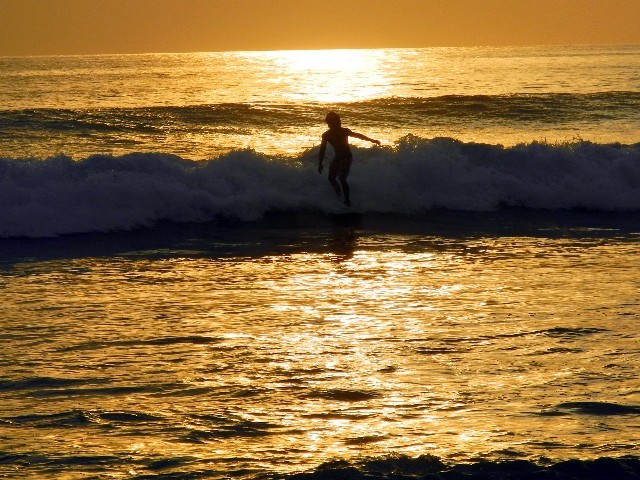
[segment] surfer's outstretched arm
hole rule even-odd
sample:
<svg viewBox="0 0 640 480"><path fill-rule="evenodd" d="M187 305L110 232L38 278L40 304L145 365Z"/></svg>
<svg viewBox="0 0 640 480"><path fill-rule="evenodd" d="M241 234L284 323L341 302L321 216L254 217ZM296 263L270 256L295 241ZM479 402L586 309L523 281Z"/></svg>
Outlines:
<svg viewBox="0 0 640 480"><path fill-rule="evenodd" d="M327 141L323 136L322 141L320 147L319 153L319 157L318 172L321 173L323 172L323 161L325 154L327 142Z"/></svg>
<svg viewBox="0 0 640 480"><path fill-rule="evenodd" d="M375 144L380 145L380 141L368 137L362 134L355 132L351 131L350 136L352 136L359 139L371 142Z"/></svg>

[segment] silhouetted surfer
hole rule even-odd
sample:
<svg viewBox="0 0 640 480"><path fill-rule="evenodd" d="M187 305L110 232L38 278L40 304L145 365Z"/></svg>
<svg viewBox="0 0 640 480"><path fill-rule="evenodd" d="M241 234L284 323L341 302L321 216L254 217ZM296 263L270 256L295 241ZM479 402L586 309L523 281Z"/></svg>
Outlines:
<svg viewBox="0 0 640 480"><path fill-rule="evenodd" d="M323 133L320 147L318 172L323 173L323 161L327 142L331 144L334 150L335 155L329 167L329 173L328 177L329 181L338 195L344 193L344 204L350 206L349 187L346 180L351 168L352 156L348 141L349 136L368 141L380 145L379 141L370 138L364 135L342 127L339 115L334 112L329 112L326 116L325 121L330 129Z"/></svg>

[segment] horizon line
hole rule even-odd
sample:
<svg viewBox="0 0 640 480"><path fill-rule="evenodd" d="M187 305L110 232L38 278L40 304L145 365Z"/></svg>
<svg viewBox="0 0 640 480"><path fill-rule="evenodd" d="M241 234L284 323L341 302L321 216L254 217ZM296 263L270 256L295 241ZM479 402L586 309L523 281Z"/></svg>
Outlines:
<svg viewBox="0 0 640 480"><path fill-rule="evenodd" d="M245 49L233 50L229 49L217 50L169 51L118 52L82 53L45 53L23 54L0 54L0 58L32 58L55 57L65 57L131 55L142 55L203 54L224 53L251 53L315 51L342 51L365 50L400 50L445 49L500 48L528 48L551 47L639 47L640 43L536 43L526 44L496 45L490 44L466 45L441 45L409 47L405 46L373 47L347 47L313 48L253 49Z"/></svg>

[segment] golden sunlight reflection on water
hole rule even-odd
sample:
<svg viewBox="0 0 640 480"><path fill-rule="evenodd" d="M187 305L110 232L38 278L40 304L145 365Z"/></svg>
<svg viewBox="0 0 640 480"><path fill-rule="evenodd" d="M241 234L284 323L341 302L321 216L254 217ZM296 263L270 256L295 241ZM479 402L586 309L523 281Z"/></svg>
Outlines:
<svg viewBox="0 0 640 480"><path fill-rule="evenodd" d="M327 110L341 112L345 125L391 146L409 134L423 138L450 137L461 141L509 146L536 141L564 143L579 139L596 142L633 144L638 137L635 87L640 56L636 46L541 46L537 47L498 47L284 51L42 57L7 59L0 75L8 140L0 145L0 155L10 158L45 158L63 153L77 159L96 154L120 155L136 152L168 153L195 160L214 158L234 150L251 149L265 154L297 157L318 144Z"/></svg>
<svg viewBox="0 0 640 480"><path fill-rule="evenodd" d="M271 98L280 96L285 99L296 101L302 100L306 102L338 102L366 100L385 96L392 89L392 80L384 66L392 52L388 50L295 50L293 51L243 52L239 54L260 64L266 77L268 87L266 95Z"/></svg>
<svg viewBox="0 0 640 480"><path fill-rule="evenodd" d="M5 330L16 333L2 358L14 363L14 375L78 379L78 385L13 398L4 416L25 412L56 413L81 410L103 419L106 412L138 412L153 416L136 426L119 425L118 435L93 423L84 431L69 429L53 439L38 436L31 427L9 431L8 446L26 443L52 454L76 441L84 451L105 454L117 448L135 455L193 456L229 467L267 465L276 470L299 470L331 458L390 453L433 454L448 458L494 457L504 450L523 457L549 455L548 444L555 444L555 456L596 456L613 441L632 444L627 419L621 416L598 418L552 414L565 401L637 402L637 337L628 334L636 321L638 253L636 244L521 238L480 239L463 242L429 243L411 236L395 238L380 236L354 243L346 252L310 252L242 258L140 257L89 258L17 265L12 275L3 277ZM25 318L35 329L36 334L25 333ZM393 239L397 248L379 248Z"/></svg>

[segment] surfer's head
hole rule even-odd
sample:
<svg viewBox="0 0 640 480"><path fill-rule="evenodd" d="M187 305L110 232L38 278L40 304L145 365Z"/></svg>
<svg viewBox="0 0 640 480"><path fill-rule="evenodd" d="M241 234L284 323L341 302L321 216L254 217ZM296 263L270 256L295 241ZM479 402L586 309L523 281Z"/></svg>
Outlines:
<svg viewBox="0 0 640 480"><path fill-rule="evenodd" d="M338 114L332 111L327 114L325 118L325 122L332 128L339 127L341 126L341 120Z"/></svg>

